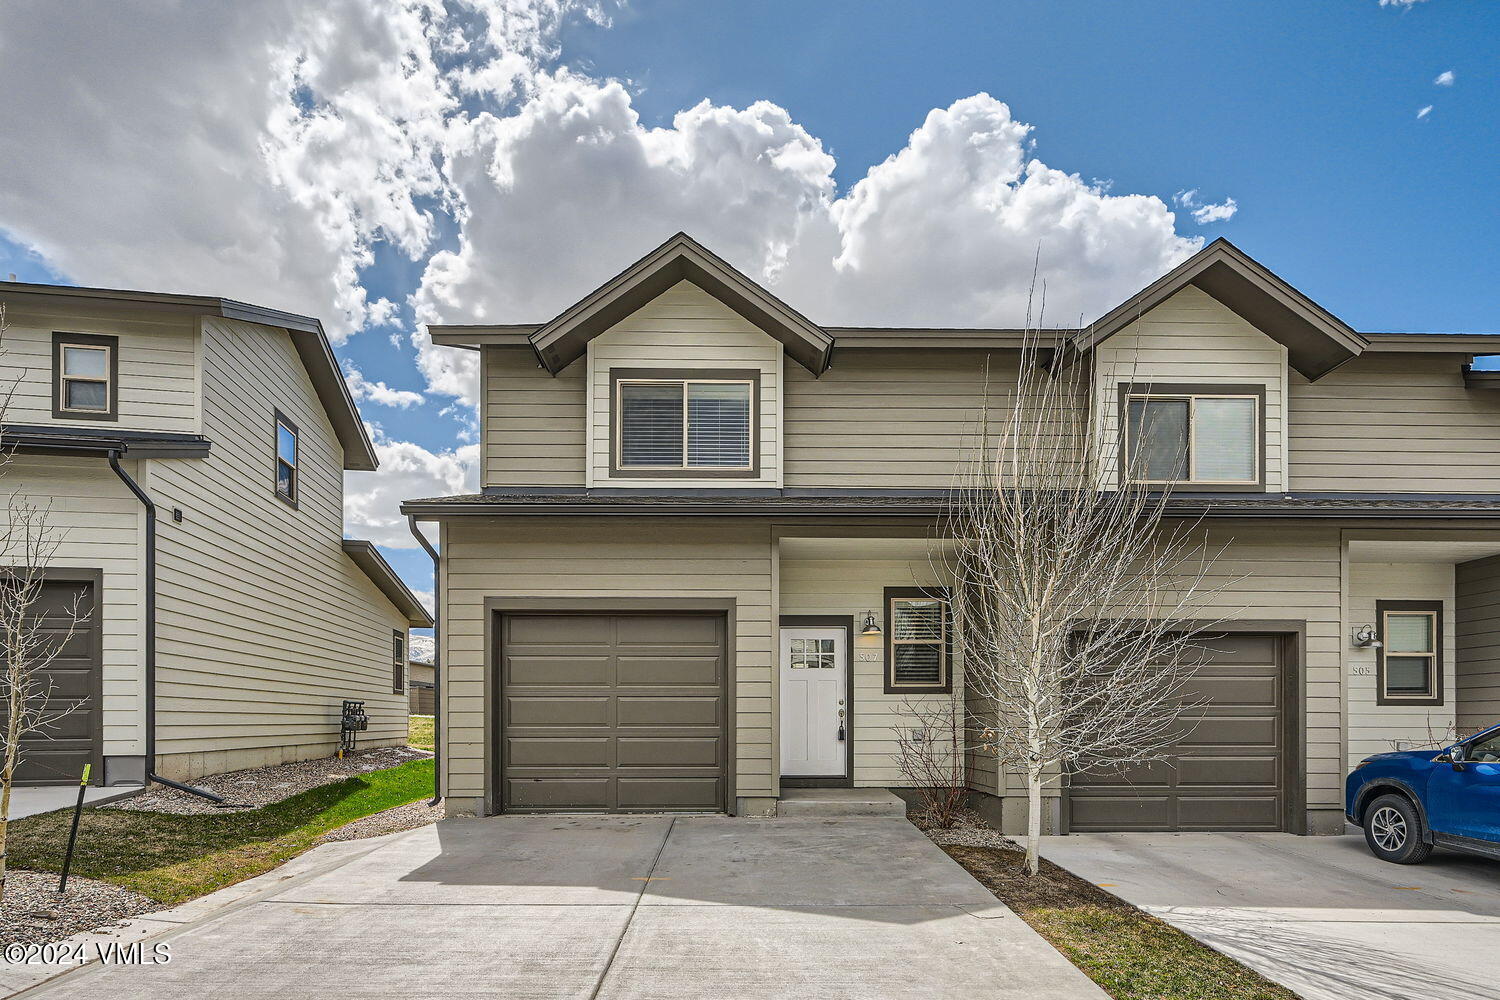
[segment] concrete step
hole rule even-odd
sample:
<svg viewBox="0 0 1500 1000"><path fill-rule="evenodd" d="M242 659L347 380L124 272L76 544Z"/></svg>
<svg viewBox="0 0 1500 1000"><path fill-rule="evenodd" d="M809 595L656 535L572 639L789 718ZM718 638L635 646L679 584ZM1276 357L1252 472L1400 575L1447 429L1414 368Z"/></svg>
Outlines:
<svg viewBox="0 0 1500 1000"><path fill-rule="evenodd" d="M777 815L792 817L826 816L831 817L873 816L905 817L906 805L901 798L888 790L877 788L783 788L777 811Z"/></svg>

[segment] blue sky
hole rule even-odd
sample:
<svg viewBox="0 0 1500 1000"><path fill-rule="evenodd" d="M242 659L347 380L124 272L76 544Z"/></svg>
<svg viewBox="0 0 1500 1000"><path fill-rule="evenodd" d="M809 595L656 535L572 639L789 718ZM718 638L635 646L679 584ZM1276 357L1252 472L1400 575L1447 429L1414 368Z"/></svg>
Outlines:
<svg viewBox="0 0 1500 1000"><path fill-rule="evenodd" d="M1203 240L1223 234L1359 330L1500 331L1497 170L1500 165L1500 4L1454 0L1219 3L1085 0L1027 3L765 2L734 4L650 0L580 11L572 0L537 0L502 32L455 8L447 16L474 42L458 57L439 50L410 0L373 0L347 29L353 48L306 20L293 0L257 0L240 8L166 10L129 0L118 16L48 15L44 6L0 12L0 129L30 153L0 167L0 270L31 280L216 292L320 315L341 340L336 353L366 381L426 398L362 403L382 442L384 473L351 479L350 534L373 537L417 590L430 588L425 554L404 545L389 515L401 495L445 491L472 462L473 417L463 371L421 341L420 321L541 321L677 228L687 227L820 319L880 322L1012 320L1015 287L1000 260L1073 245L1051 233L1068 217L987 216L980 196L1012 153L1077 178L1068 205L1133 219L1083 223L1080 246L1102 236L1140 259L1103 274L1056 260L1056 284L1077 281L1079 312L1120 299ZM923 271L927 240L994 225L965 255L995 255L995 289L982 269L946 288L932 282L964 259ZM869 280L822 298L830 220ZM48 86L24 59L53 45L96 52L73 62L67 86ZM903 181L856 186L889 157L928 142L939 152L908 158ZM979 205L941 231L908 233L956 200ZM909 273L899 315L874 294ZM394 84L387 49L420 68ZM114 40L140 25L161 51ZM191 100L159 78L199 79ZM76 164L102 161L118 191ZM793 242L791 275L772 248ZM904 190L906 212L879 215ZM459 73L497 71L493 86ZM1191 212L1221 205L1208 225Z"/></svg>

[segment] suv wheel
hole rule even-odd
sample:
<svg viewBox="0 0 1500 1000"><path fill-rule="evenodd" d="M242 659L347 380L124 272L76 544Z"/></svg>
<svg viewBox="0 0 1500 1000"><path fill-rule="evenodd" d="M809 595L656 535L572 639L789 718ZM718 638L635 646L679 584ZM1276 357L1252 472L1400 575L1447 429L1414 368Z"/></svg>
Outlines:
<svg viewBox="0 0 1500 1000"><path fill-rule="evenodd" d="M1375 799L1366 809L1363 826L1368 847L1375 856L1386 861L1399 864L1417 864L1426 860L1432 852L1432 845L1423 841L1420 819L1415 808L1406 797L1396 794L1384 794Z"/></svg>

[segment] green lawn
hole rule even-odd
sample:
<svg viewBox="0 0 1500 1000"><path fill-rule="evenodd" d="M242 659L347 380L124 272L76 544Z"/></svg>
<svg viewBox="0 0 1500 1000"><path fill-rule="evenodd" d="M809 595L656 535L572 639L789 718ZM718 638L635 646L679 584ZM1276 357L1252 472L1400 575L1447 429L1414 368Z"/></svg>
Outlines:
<svg viewBox="0 0 1500 1000"><path fill-rule="evenodd" d="M1025 875L1020 852L949 845L942 848L1115 1000L1297 1000L1295 994L1162 921L1044 859L1036 877Z"/></svg>
<svg viewBox="0 0 1500 1000"><path fill-rule="evenodd" d="M434 750L434 716L428 715L410 714L409 719L409 732L408 745L417 748L430 751Z"/></svg>
<svg viewBox="0 0 1500 1000"><path fill-rule="evenodd" d="M309 849L322 834L359 818L432 796L433 762L420 760L328 784L253 811L184 815L92 808L83 811L72 873L112 882L167 904L185 901L265 872ZM72 810L60 810L11 823L7 856L11 868L39 871L61 871Z"/></svg>

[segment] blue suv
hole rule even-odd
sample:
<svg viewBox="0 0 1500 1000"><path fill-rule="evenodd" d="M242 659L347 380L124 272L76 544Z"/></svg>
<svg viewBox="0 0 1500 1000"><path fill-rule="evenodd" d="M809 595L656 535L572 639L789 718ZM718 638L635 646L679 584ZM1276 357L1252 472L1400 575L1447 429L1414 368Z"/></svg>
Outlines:
<svg viewBox="0 0 1500 1000"><path fill-rule="evenodd" d="M1400 864L1416 864L1425 861L1436 846L1500 859L1500 724L1441 750L1405 751L1374 755L1357 764L1346 780L1346 817L1363 828L1370 851L1381 859Z"/></svg>

